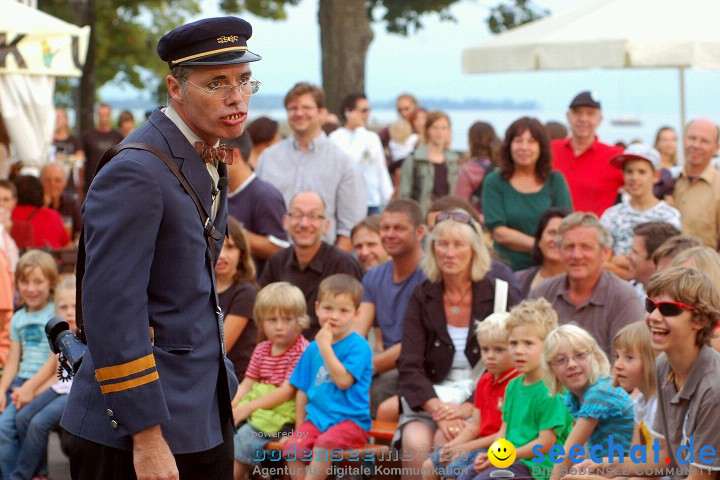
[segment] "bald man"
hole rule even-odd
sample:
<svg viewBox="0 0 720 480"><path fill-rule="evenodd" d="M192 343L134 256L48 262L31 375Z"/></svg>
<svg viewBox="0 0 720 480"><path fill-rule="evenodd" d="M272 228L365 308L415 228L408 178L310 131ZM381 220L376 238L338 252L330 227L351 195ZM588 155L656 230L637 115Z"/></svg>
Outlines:
<svg viewBox="0 0 720 480"><path fill-rule="evenodd" d="M266 263L259 282L262 287L274 282L286 281L298 287L305 295L311 326L302 333L309 340L313 340L320 328L315 311L315 302L320 282L325 278L336 273L344 273L361 280L362 273L358 264L353 257L335 246L323 241L323 236L330 226L325 201L316 191L301 191L294 195L289 204L288 210L283 219L285 228L292 240L292 246L274 253Z"/></svg>
<svg viewBox="0 0 720 480"><path fill-rule="evenodd" d="M72 228L72 231L67 231L75 242L79 237L82 225L82 215L80 203L76 200L74 196L65 192L68 180L65 170L61 164L57 163L49 163L42 169L40 177L43 187L44 193L45 205L57 211L62 218L66 228Z"/></svg>
<svg viewBox="0 0 720 480"><path fill-rule="evenodd" d="M698 119L689 122L685 130L684 142L685 165L675 185L674 194L675 205L681 213L682 229L683 234L699 237L704 245L717 250L720 236L720 173L712 166L711 161L720 147L720 131L717 125L707 119Z"/></svg>

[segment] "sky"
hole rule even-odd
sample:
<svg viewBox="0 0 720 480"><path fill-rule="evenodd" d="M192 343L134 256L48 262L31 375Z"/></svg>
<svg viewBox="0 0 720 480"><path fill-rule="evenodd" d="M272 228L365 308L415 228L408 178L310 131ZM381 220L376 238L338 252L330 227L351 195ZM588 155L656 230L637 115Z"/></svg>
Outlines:
<svg viewBox="0 0 720 480"><path fill-rule="evenodd" d="M679 122L679 84L677 71L670 69L644 70L590 70L477 74L463 74L461 66L461 55L464 48L481 44L493 38L485 23L490 7L501 0L460 0L450 9L458 22L441 22L435 14L423 18L425 28L407 37L387 33L382 23L373 24L374 38L368 52L366 70L366 92L370 100L389 100L405 90L415 94L422 102L422 98L449 98L458 100L469 98L498 100L508 98L516 101L533 100L546 112L565 112L573 95L588 88L602 101L604 113L616 116L634 116L646 113L677 113ZM248 43L251 50L261 55L263 60L253 65L254 76L262 82L262 92L283 95L299 80L321 83L321 63L319 29L317 21L317 0L302 0L299 5L287 7L288 18L284 21L272 21L241 13L253 26L253 35ZM712 115L720 110L720 100L714 93L720 79L720 71L686 72L687 116ZM556 14L577 6L580 0L535 0L536 4ZM221 15L217 8L217 0L203 0L203 14L198 18ZM117 87L112 87L101 92L115 94Z"/></svg>

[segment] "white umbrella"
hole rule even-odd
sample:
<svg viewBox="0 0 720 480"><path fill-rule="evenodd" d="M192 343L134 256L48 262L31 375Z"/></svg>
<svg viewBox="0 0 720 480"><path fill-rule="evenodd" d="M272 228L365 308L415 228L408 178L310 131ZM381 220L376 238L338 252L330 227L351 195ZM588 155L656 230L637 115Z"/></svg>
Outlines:
<svg viewBox="0 0 720 480"><path fill-rule="evenodd" d="M481 46L468 48L463 51L462 65L465 73L602 68L675 68L679 69L681 108L681 125L685 125L685 101L684 72L686 68L707 69L720 68L720 21L718 0L692 0L684 3L674 0L599 0L585 3L565 12L538 20L501 34Z"/></svg>
<svg viewBox="0 0 720 480"><path fill-rule="evenodd" d="M59 76L80 76L86 55L89 27L81 28L12 0L0 0L0 90L0 112L17 156L27 166L39 169L48 158L55 121L53 103L54 77Z"/></svg>

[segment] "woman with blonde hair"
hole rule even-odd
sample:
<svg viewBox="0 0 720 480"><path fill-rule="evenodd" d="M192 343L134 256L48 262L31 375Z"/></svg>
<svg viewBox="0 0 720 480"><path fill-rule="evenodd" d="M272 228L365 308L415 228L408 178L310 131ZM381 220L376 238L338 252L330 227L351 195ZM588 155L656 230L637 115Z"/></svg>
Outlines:
<svg viewBox="0 0 720 480"><path fill-rule="evenodd" d="M440 444L452 440L464 429L466 419L472 415L472 404L465 401L471 397L474 387L471 372L481 358L477 338L473 333L473 321L487 317L495 310L496 280L487 274L490 267L490 256L481 234L480 225L465 211L459 209L440 213L429 239L428 249L423 267L428 279L416 287L407 305L403 324L402 349L398 362L400 395L403 414L397 426L402 433L402 447L405 452L411 452L403 462L406 472L419 471L423 462L422 451L431 444L437 430L442 434ZM517 297L511 289L505 298L507 307L517 303ZM408 474L402 478L421 478Z"/></svg>

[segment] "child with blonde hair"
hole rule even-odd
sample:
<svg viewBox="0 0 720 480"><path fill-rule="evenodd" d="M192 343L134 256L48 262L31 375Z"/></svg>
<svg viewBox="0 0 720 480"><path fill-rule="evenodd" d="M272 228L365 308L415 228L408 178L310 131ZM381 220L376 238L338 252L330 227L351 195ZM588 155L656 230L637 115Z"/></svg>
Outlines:
<svg viewBox="0 0 720 480"><path fill-rule="evenodd" d="M481 357L486 370L477 383L474 396L474 404L472 420L459 434L439 450L435 451L423 466L423 479L428 480L440 478L455 478L465 469L471 466L479 453L486 452L495 435L502 425L502 406L506 388L509 382L521 373L513 367L508 347L508 335L505 323L510 314L506 312L498 312L490 315L477 325L476 333L481 352Z"/></svg>
<svg viewBox="0 0 720 480"><path fill-rule="evenodd" d="M602 446L599 450L595 450L595 455L603 457L609 455L609 436L613 435L613 445L620 445L624 451L629 451L633 430L633 403L628 393L621 388L612 386L612 379L609 375L609 361L593 337L585 330L573 324L566 324L550 333L544 344L544 365L546 381L551 394L562 394L565 390L564 401L575 421L573 428L564 445L565 452L569 452L574 445ZM571 455L566 454L562 462L555 465L551 479L556 480L562 476L561 472L572 465Z"/></svg>
<svg viewBox="0 0 720 480"><path fill-rule="evenodd" d="M233 401L233 414L236 425L240 425L234 437L235 460L234 465L234 479L238 480L247 476L252 466L260 463L263 456L257 454L280 432L290 433L295 420L295 389L288 381L308 344L301 331L309 326L305 298L300 289L286 282L276 282L266 286L257 295L252 316L258 325L260 341L254 350L243 380Z"/></svg>
<svg viewBox="0 0 720 480"><path fill-rule="evenodd" d="M572 419L560 396L549 392L543 380L542 356L544 339L558 326L557 314L546 299L525 300L512 309L506 323L509 349L514 367L523 374L511 381L507 387L502 412L502 425L499 431L490 439L490 443L503 437L516 447L516 461L507 468L518 478L546 479L545 472L553 466L546 454L544 461L539 463L533 461L536 449L545 454L554 446L563 444L572 426ZM459 476L459 480L490 480L498 468L491 466L487 452L477 454L473 467L466 470Z"/></svg>
<svg viewBox="0 0 720 480"><path fill-rule="evenodd" d="M54 306L52 299L57 281L58 272L56 260L48 253L40 250L30 250L20 258L16 271L15 276L21 307L12 317L10 336L11 343L7 362L0 381L0 470L0 477L8 479L16 464L18 452L18 434L15 421L18 410L33 399L36 388L49 378L34 378L46 362L50 351L44 330L47 321L53 316Z"/></svg>
<svg viewBox="0 0 720 480"><path fill-rule="evenodd" d="M47 473L46 461L48 440L50 432L58 427L72 386L72 378L63 377L59 381L55 375L60 365L56 355L50 352L50 357L41 370L26 385L37 378L48 378L46 382L36 388L33 400L18 411L15 422L17 428L19 453L16 465L9 479L43 478ZM72 333L76 328L76 279L74 275L66 275L57 285L54 298L55 314L67 322ZM32 476L39 472L37 477Z"/></svg>
<svg viewBox="0 0 720 480"><path fill-rule="evenodd" d="M634 426L632 441L632 445L641 444L651 446L653 438L658 436L651 430L653 424L657 407L657 397L654 367L657 352L652 349L650 331L644 322L636 322L621 328L613 339L612 348L615 359L613 366L614 386L620 386L630 394L637 389L638 393L634 399Z"/></svg>
<svg viewBox="0 0 720 480"><path fill-rule="evenodd" d="M720 296L713 281L701 271L685 267L672 267L655 274L651 279L647 289L645 322L651 333L651 348L660 352L655 363L655 377L658 384L658 404L652 430L658 434L659 452L653 444L653 455L647 455L638 462L637 456L621 458L614 456L599 463L587 460L578 465L578 469L601 469L606 472L624 470L623 475L645 475L648 470L653 471L664 469L675 480L683 479L716 478L716 473L720 468L720 456L708 453L710 447L717 446L718 430L717 413L720 408L720 356L710 345L710 339L720 317ZM588 479L583 474L565 476L566 480Z"/></svg>

